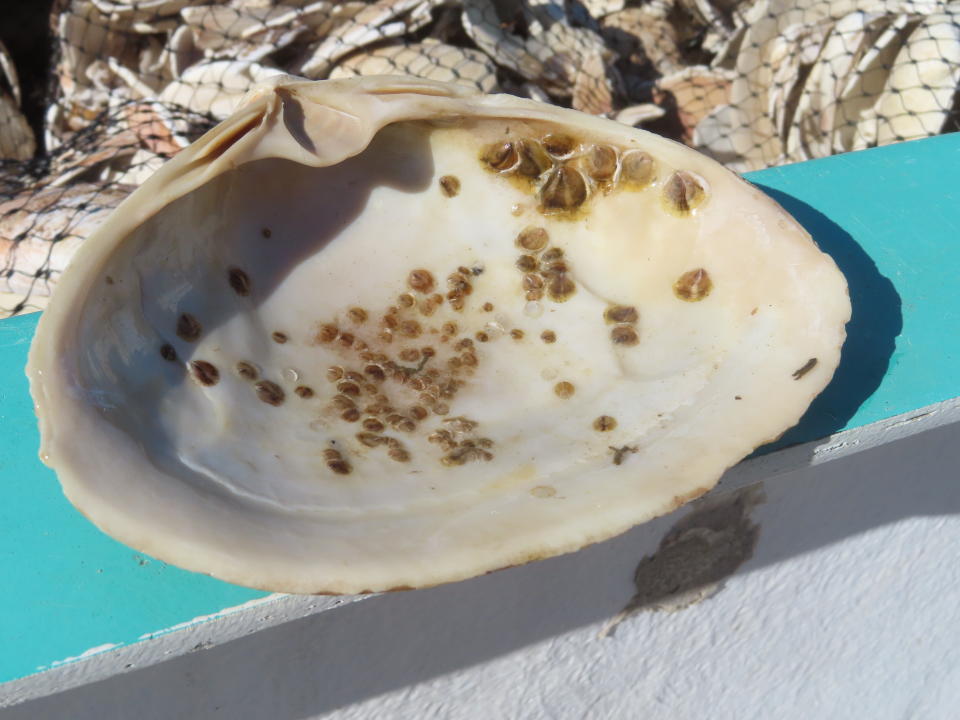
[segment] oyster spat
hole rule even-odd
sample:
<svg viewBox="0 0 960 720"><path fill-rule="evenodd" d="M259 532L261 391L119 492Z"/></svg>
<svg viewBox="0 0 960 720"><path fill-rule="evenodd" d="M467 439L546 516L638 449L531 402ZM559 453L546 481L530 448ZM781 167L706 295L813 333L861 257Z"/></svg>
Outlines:
<svg viewBox="0 0 960 720"><path fill-rule="evenodd" d="M836 369L850 309L844 279L834 264L779 206L721 166L683 146L621 124L507 96L482 96L464 87L395 77L306 83L286 77L254 92L236 114L171 160L126 201L80 249L40 322L28 368L43 438L42 458L57 471L69 499L106 532L147 553L237 583L279 591L348 593L427 586L581 548L676 507L710 489L725 469L796 422Z"/></svg>

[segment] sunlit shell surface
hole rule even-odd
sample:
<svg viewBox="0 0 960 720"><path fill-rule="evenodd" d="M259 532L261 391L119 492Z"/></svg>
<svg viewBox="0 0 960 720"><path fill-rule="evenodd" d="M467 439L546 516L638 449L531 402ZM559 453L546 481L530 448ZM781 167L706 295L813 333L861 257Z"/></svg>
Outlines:
<svg viewBox="0 0 960 720"><path fill-rule="evenodd" d="M727 467L795 423L835 370L850 310L844 279L834 264L778 205L721 166L683 146L621 124L508 96L484 96L460 86L389 77L311 83L283 77L253 92L235 114L167 164L120 206L76 254L39 326L28 369L41 423L43 460L56 469L69 499L106 533L164 560L238 583L279 591L348 593L432 585L580 548L670 510L707 491Z"/></svg>

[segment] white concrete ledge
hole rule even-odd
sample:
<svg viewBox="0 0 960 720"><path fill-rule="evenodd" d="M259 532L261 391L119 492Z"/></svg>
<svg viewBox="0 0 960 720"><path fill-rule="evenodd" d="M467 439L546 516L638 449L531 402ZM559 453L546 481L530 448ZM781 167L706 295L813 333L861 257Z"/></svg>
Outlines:
<svg viewBox="0 0 960 720"><path fill-rule="evenodd" d="M955 400L744 462L729 471L713 493L683 509L577 553L434 589L359 598L272 596L121 649L104 652L3 686L1 720L205 717L295 719L335 713L343 717L687 717L809 717L950 718L960 699L960 567L955 559L960 537L960 400ZM631 601L636 565L693 527L707 533L740 532L737 527L756 528L744 562L709 592L677 587L698 602L676 613L649 609L677 609L666 594L624 619L606 639L603 629ZM660 565L658 572L689 578L689 558L679 555ZM740 501L742 525L724 527L720 511ZM748 704L735 700L743 692L754 698Z"/></svg>

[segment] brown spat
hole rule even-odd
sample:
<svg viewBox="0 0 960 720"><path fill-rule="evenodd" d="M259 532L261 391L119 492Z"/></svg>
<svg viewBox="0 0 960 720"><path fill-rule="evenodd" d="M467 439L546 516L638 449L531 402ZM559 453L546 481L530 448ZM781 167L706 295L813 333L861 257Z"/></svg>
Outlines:
<svg viewBox="0 0 960 720"><path fill-rule="evenodd" d="M596 181L602 183L611 181L617 169L617 154L615 150L609 146L597 145L592 147L590 151L583 159L583 163L582 167L587 174Z"/></svg>
<svg viewBox="0 0 960 720"><path fill-rule="evenodd" d="M347 312L349 319L356 324L362 324L366 322L368 318L368 314L366 310L360 307L351 307Z"/></svg>
<svg viewBox="0 0 960 720"><path fill-rule="evenodd" d="M160 354L163 359L169 362L173 362L177 360L177 354L175 349L170 343L166 343L161 346L160 350Z"/></svg>
<svg viewBox="0 0 960 720"><path fill-rule="evenodd" d="M190 369L193 376L201 385L208 386L216 385L219 380L219 371L212 363L202 360L195 360L190 362Z"/></svg>
<svg viewBox="0 0 960 720"><path fill-rule="evenodd" d="M700 301L709 295L713 288L713 283L707 271L701 267L684 273L673 285L675 295L680 299L689 302L695 302Z"/></svg>
<svg viewBox="0 0 960 720"><path fill-rule="evenodd" d="M568 273L561 272L551 278L547 286L547 291L549 298L556 302L562 302L567 300L576 292L576 285Z"/></svg>
<svg viewBox="0 0 960 720"><path fill-rule="evenodd" d="M461 185L459 179L452 175L444 175L439 179L439 183L441 190L446 197L451 198L456 196L460 193Z"/></svg>
<svg viewBox="0 0 960 720"><path fill-rule="evenodd" d="M617 325L611 331L611 339L614 344L630 347L638 344L639 340L639 336L636 330L631 325Z"/></svg>
<svg viewBox="0 0 960 720"><path fill-rule="evenodd" d="M428 293L432 291L435 285L434 279L431 273L423 268L412 270L408 277L408 286L415 291L423 293Z"/></svg>
<svg viewBox="0 0 960 720"><path fill-rule="evenodd" d="M194 342L199 339L202 331L202 326L195 316L189 313L184 313L179 316L177 323L176 330L177 336L188 342Z"/></svg>
<svg viewBox="0 0 960 720"><path fill-rule="evenodd" d="M611 431L616 428L617 422L615 418L607 415L602 415L595 419L593 423L593 429L599 432L606 432Z"/></svg>
<svg viewBox="0 0 960 720"><path fill-rule="evenodd" d="M517 146L519 161L517 169L518 174L532 179L538 177L552 166L552 161L538 141L529 139L518 141Z"/></svg>
<svg viewBox="0 0 960 720"><path fill-rule="evenodd" d="M557 157L563 157L570 154L575 148L577 144L576 140L572 137L568 135L560 133L551 133L544 136L541 141L547 152Z"/></svg>
<svg viewBox="0 0 960 720"><path fill-rule="evenodd" d="M587 188L585 179L577 170L569 166L565 165L553 170L541 189L540 198L542 208L545 212L558 211L568 211L577 209L584 203L587 197Z"/></svg>
<svg viewBox="0 0 960 720"><path fill-rule="evenodd" d="M563 399L567 399L573 396L575 392L575 388L573 384L567 381L560 381L554 387L554 391L557 396Z"/></svg>
<svg viewBox="0 0 960 720"><path fill-rule="evenodd" d="M285 394L282 388L278 384L268 380L262 380L255 383L254 388L258 399L267 404L274 406L279 406L285 401Z"/></svg>
<svg viewBox="0 0 960 720"><path fill-rule="evenodd" d="M529 226L518 234L516 241L517 246L525 250L532 252L537 252L546 247L549 241L549 235L543 227Z"/></svg>
<svg viewBox="0 0 960 720"><path fill-rule="evenodd" d="M512 168L517 164L518 158L518 153L512 142L507 142L503 143L494 143L486 147L482 152L480 158L483 163L490 169L497 172L503 172Z"/></svg>
<svg viewBox="0 0 960 720"><path fill-rule="evenodd" d="M638 314L636 308L632 306L618 305L608 307L604 314L604 317L607 323L626 323L635 324L638 320Z"/></svg>
<svg viewBox="0 0 960 720"><path fill-rule="evenodd" d="M233 267L228 270L228 281L232 289L240 296L249 296L251 289L251 281L249 275L241 269L236 267Z"/></svg>
<svg viewBox="0 0 960 720"><path fill-rule="evenodd" d="M655 163L653 159L648 153L636 150L627 152L622 156L620 181L632 186L637 189L647 186L653 181L655 174Z"/></svg>
<svg viewBox="0 0 960 720"><path fill-rule="evenodd" d="M256 380L259 374L257 368L249 362L241 361L236 364L235 369L239 377L246 380Z"/></svg>
<svg viewBox="0 0 960 720"><path fill-rule="evenodd" d="M683 171L675 171L664 185L663 192L663 201L668 210L677 215L686 216L706 199L706 191L699 181L690 173Z"/></svg>
<svg viewBox="0 0 960 720"><path fill-rule="evenodd" d="M321 325L316 335L316 341L323 343L328 343L333 341L339 336L339 330L337 326L330 323Z"/></svg>

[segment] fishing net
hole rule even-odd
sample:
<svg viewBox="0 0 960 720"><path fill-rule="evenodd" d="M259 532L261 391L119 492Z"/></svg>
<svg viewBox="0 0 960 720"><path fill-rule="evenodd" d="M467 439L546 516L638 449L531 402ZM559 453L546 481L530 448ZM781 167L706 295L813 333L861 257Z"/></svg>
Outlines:
<svg viewBox="0 0 960 720"><path fill-rule="evenodd" d="M740 172L953 131L960 128L960 2L869 0L393 0L362 1L290 0L60 0L20 4L44 15L50 51L43 72L45 87L21 87L13 55L0 44L0 316L41 308L74 251L103 217L162 163L230 113L249 87L280 72L316 79L397 73L466 84L486 92L507 92L612 118L687 143Z"/></svg>

